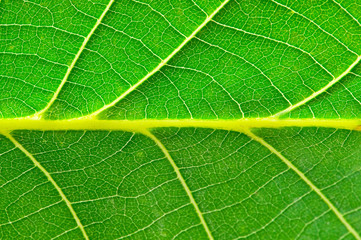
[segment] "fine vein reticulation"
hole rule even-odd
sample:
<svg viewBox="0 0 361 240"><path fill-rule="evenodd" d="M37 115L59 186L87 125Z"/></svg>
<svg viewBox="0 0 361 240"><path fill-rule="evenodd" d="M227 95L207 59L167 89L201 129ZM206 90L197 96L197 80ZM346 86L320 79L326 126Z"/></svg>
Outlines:
<svg viewBox="0 0 361 240"><path fill-rule="evenodd" d="M166 148L157 137L154 136L151 132L147 131L143 132L143 134L147 136L153 140L158 146L162 151L172 166L177 175L177 177L181 183L188 196L190 200L190 201L194 207L197 214L201 222L201 223L205 230L209 239L213 240L214 239L210 230L203 216L203 214L199 208L198 205L195 200L191 191L187 185L185 180L180 172L179 168L178 167L174 161Z"/></svg>
<svg viewBox="0 0 361 240"><path fill-rule="evenodd" d="M81 46L67 70L59 86L53 96L48 103L45 108L38 112L32 116L28 118L38 119L40 118L42 114L48 110L57 98L59 94L67 80L71 72L80 56L89 40L99 25L106 14L109 10L114 1L115 0L111 0L108 4L103 12L87 36L84 40Z"/></svg>
<svg viewBox="0 0 361 240"><path fill-rule="evenodd" d="M65 202L73 217L76 222L78 227L81 231L83 235L83 237L87 240L89 239L83 225L75 212L71 203L67 198L63 191L58 185L48 171L35 159L33 155L24 148L11 134L5 132L1 133L5 136L19 149L33 162L36 167L40 169L55 188L58 192L64 202Z"/></svg>
<svg viewBox="0 0 361 240"><path fill-rule="evenodd" d="M136 89L144 82L157 72L164 66L166 65L168 61L182 49L190 40L194 38L197 33L206 26L208 22L212 20L212 19L229 1L230 0L225 0L213 13L208 16L207 17L203 23L192 32L192 34L185 39L169 56L160 62L158 66L151 71L145 76L135 84L117 98L115 100L108 104L104 105L104 106L93 113L87 116L81 117L82 118L93 118L105 110L113 106Z"/></svg>
<svg viewBox="0 0 361 240"><path fill-rule="evenodd" d="M347 229L356 239L360 240L361 238L359 234L357 232L351 225L344 217L343 215L334 205L322 192L319 188L306 177L304 173L303 173L295 166L285 157L271 145L263 139L248 130L247 130L243 132L248 136L267 148L268 149L280 159L291 169L321 198L334 213L337 217Z"/></svg>
<svg viewBox="0 0 361 240"><path fill-rule="evenodd" d="M214 16L230 1L228 0L224 0L211 14L187 37L184 40L178 47L155 67L152 71L148 72L145 76L110 103L105 105L94 112L88 115L80 117L80 119L90 118L94 118L108 108L112 107L140 86L144 82L157 72L164 66L166 66L168 61L174 57L191 39L195 38L196 34L206 26L209 22L213 21ZM52 105L57 98L73 69L76 63L86 46L89 40L92 36L113 4L114 0L111 0L107 5L104 10L87 36L84 40L81 46L67 70L59 86L53 96L48 103L43 109L31 116L20 118L21 119L39 119ZM302 100L274 114L269 117L277 118L290 112L314 99L318 96L324 93L347 75L361 60L361 56L358 56L354 62L343 72L339 76L335 77L326 85ZM330 36L353 53L357 55L357 53L349 49L346 45L308 18L301 14L296 13L306 19ZM294 10L286 6L275 1L273 2L294 12ZM352 17L356 22L356 19L347 11L346 11L348 15ZM333 76L330 72L321 65L320 66ZM311 57L318 65L319 63L312 56ZM222 24L215 22L218 24L223 25Z"/></svg>
<svg viewBox="0 0 361 240"><path fill-rule="evenodd" d="M358 56L356 60L339 76L335 78L325 86L319 90L315 92L303 100L297 103L292 105L285 109L273 115L272 117L278 117L285 114L290 112L295 109L305 104L325 92L338 82L345 76L360 62L361 58L361 56Z"/></svg>
<svg viewBox="0 0 361 240"><path fill-rule="evenodd" d="M81 46L67 70L59 86L45 108L31 116L17 119L0 119L0 133L5 136L33 162L35 166L39 168L53 185L67 206L82 233L84 238L88 240L88 236L80 220L66 196L50 174L31 153L27 150L11 135L11 131L18 130L58 131L63 130L90 130L123 131L140 133L153 140L172 166L191 203L192 204L209 239L213 239L212 233L190 189L170 153L165 146L150 130L158 128L203 128L232 131L242 133L259 143L275 155L301 178L320 198L336 216L349 232L357 239L361 239L359 234L325 194L294 165L274 147L264 139L255 134L250 130L258 128L310 127L344 129L354 131L361 131L361 120L355 119L348 120L344 119L337 120L329 119L280 119L280 117L304 105L324 93L346 76L361 61L361 56L357 56L350 66L339 75L335 77L309 53L297 47L293 47L307 54L333 77L330 82L301 101L297 102L267 118L245 118L233 120L170 119L160 120L155 119L133 120L97 120L97 116L105 110L113 107L156 73L160 71L192 39L197 38L196 36L214 17L230 0L225 0L176 48L151 71L111 102L105 105L94 112L78 119L62 120L45 120L40 118L51 107L61 91L88 42L113 4L114 0L110 0L97 21L84 40ZM351 52L357 55L357 53L351 50L331 34L328 33ZM337 3L343 9L356 21L359 22L350 13ZM221 26L226 26L215 21L213 22ZM271 1L281 6L286 7L275 1ZM260 70L261 74L266 75ZM207 41L198 39L203 42Z"/></svg>

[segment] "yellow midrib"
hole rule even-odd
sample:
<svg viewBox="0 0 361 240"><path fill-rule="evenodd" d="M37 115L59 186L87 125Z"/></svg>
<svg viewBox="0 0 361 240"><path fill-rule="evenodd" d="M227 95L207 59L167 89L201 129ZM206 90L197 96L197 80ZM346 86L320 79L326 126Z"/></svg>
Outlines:
<svg viewBox="0 0 361 240"><path fill-rule="evenodd" d="M0 132L6 132L16 130L41 130L43 131L54 130L118 130L136 132L143 132L148 129L170 127L179 127L177 128L188 127L220 129L234 131L241 131L245 129L256 128L270 128L293 127L318 127L342 129L355 130L361 130L361 119L287 119L265 118L243 118L245 119L227 120L212 120L190 119L171 119L159 120L155 119L133 120L108 120L86 119L59 120L27 119L0 119Z"/></svg>

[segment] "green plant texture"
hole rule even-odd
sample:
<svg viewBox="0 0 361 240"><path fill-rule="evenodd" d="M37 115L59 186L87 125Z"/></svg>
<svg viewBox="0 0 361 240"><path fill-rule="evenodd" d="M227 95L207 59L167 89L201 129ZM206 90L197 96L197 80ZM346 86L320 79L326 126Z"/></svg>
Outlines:
<svg viewBox="0 0 361 240"><path fill-rule="evenodd" d="M361 239L361 2L357 0L111 0L1 0L0 5L0 239L328 239Z"/></svg>

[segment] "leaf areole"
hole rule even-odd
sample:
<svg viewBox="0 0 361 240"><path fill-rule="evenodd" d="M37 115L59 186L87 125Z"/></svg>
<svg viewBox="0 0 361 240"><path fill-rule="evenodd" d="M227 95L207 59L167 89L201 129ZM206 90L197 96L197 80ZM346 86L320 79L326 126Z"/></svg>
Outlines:
<svg viewBox="0 0 361 240"><path fill-rule="evenodd" d="M286 1L282 0L168 1L113 0L85 1L19 1L0 1L0 239L241 239L246 238L269 239L360 239L361 227L361 174L361 99L360 82L361 24L360 4L356 1Z"/></svg>

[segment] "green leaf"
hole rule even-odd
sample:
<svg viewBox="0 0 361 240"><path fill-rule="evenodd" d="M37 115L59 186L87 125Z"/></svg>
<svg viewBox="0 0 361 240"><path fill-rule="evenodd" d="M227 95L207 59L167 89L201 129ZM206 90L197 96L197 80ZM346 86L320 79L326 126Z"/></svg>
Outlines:
<svg viewBox="0 0 361 240"><path fill-rule="evenodd" d="M0 7L0 239L301 239L361 239L361 84L361 4L349 0L312 1L262 0L189 1L131 0L118 1L110 0L88 1L2 0Z"/></svg>

